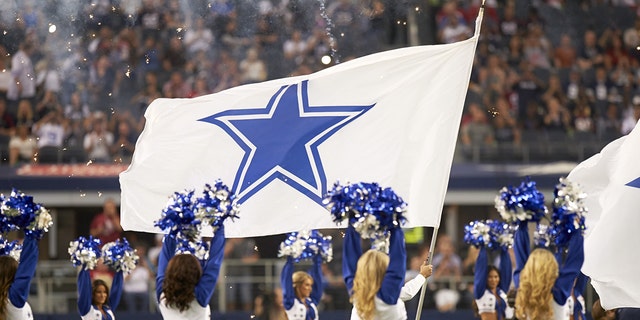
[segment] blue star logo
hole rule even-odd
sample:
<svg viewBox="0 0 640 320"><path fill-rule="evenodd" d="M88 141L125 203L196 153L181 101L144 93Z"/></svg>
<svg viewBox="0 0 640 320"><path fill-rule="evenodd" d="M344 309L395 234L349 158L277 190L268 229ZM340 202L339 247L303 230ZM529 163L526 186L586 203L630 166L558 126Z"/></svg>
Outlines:
<svg viewBox="0 0 640 320"><path fill-rule="evenodd" d="M628 186L634 187L636 188L640 188L640 177L639 177L634 180L626 184Z"/></svg>
<svg viewBox="0 0 640 320"><path fill-rule="evenodd" d="M275 179L279 179L319 204L327 189L326 177L318 149L319 145L341 129L371 109L376 104L356 106L310 106L308 98L308 79L300 83L281 87L270 99L265 108L224 111L199 120L219 126L243 149L244 154L234 180L232 189L238 196L241 204Z"/></svg>

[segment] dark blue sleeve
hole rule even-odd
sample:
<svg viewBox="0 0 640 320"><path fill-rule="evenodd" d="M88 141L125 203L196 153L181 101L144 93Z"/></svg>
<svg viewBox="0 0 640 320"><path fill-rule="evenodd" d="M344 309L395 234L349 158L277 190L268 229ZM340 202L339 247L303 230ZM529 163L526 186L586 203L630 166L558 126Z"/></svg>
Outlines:
<svg viewBox="0 0 640 320"><path fill-rule="evenodd" d="M20 262L16 271L13 282L9 288L8 297L11 302L15 307L22 308L25 304L27 300L29 292L31 280L35 273L38 256L39 253L37 240L30 237L25 237L22 250L20 256Z"/></svg>
<svg viewBox="0 0 640 320"><path fill-rule="evenodd" d="M589 278L581 272L580 272L576 280L574 288L574 294L575 296L579 296L583 295L585 289L588 282Z"/></svg>
<svg viewBox="0 0 640 320"><path fill-rule="evenodd" d="M283 295L283 303L285 310L289 310L293 307L295 298L295 291L293 287L293 283L292 276L294 268L293 261L292 257L287 257L287 260L282 270L281 275L281 284Z"/></svg>
<svg viewBox="0 0 640 320"><path fill-rule="evenodd" d="M564 305L567 299L571 294L574 284L574 282L579 273L584 261L583 236L579 233L573 235L569 241L569 246L566 261L563 265L560 266L559 275L555 282L552 292L555 302L560 305Z"/></svg>
<svg viewBox="0 0 640 320"><path fill-rule="evenodd" d="M175 254L176 244L177 246L176 240L172 237L168 235L164 235L163 244L162 249L158 258L158 269L156 277L156 295L157 301L160 301L160 297L163 290L162 285L167 265L169 261Z"/></svg>
<svg viewBox="0 0 640 320"><path fill-rule="evenodd" d="M119 270L115 275L113 279L112 285L109 296L109 307L113 310L117 309L121 298L123 286L123 272Z"/></svg>
<svg viewBox="0 0 640 320"><path fill-rule="evenodd" d="M77 304L78 306L78 310L81 316L88 314L91 308L92 298L92 285L89 272L83 268L82 268L78 274L77 286L78 294Z"/></svg>
<svg viewBox="0 0 640 320"><path fill-rule="evenodd" d="M509 254L509 250L505 248L502 248L500 254L500 267L499 265L500 279L499 287L503 292L507 293L510 287L512 279L512 265L511 258Z"/></svg>
<svg viewBox="0 0 640 320"><path fill-rule="evenodd" d="M488 254L486 249L483 245L479 250L478 256L476 260L474 274L474 298L479 299L483 296L486 290L486 286L488 271Z"/></svg>
<svg viewBox="0 0 640 320"><path fill-rule="evenodd" d="M313 267L309 271L309 273L313 279L313 284L312 291L310 295L310 298L314 304L318 305L322 297L323 291L323 285L322 262L322 258L319 254L312 259L314 259L314 263Z"/></svg>
<svg viewBox="0 0 640 320"><path fill-rule="evenodd" d="M389 253L389 265L382 282L381 287L377 294L377 296L387 304L394 305L398 302L399 296L404 283L404 278L406 271L406 250L404 240L404 234L402 228L395 228L391 230Z"/></svg>
<svg viewBox="0 0 640 320"><path fill-rule="evenodd" d="M514 250L516 261L516 267L513 273L513 280L516 288L520 287L519 286L519 274L525 265L530 253L530 244L528 230L528 222L520 222L519 226L515 234L514 241Z"/></svg>
<svg viewBox="0 0 640 320"><path fill-rule="evenodd" d="M195 289L195 295L197 300L201 306L207 306L214 291L221 266L223 261L225 241L225 237L224 226L220 226L216 231L211 241L211 244L209 258L203 270L203 274Z"/></svg>
<svg viewBox="0 0 640 320"><path fill-rule="evenodd" d="M343 262L342 260L343 277L350 297L352 294L353 282L357 266L357 262L362 254L361 241L360 236L351 224L346 230L343 245Z"/></svg>

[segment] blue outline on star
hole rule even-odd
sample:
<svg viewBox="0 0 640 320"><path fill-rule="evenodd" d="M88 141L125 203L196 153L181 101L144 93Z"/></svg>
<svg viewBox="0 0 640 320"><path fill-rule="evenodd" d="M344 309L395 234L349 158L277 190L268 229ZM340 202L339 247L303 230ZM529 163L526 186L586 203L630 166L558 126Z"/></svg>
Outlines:
<svg viewBox="0 0 640 320"><path fill-rule="evenodd" d="M626 186L632 186L630 187L640 188L640 177L639 177L635 179L626 184Z"/></svg>
<svg viewBox="0 0 640 320"><path fill-rule="evenodd" d="M198 120L219 126L243 149L244 155L235 176L232 189L238 196L240 203L244 202L275 179L279 179L316 202L320 204L327 189L326 177L318 150L319 145L341 129L371 109L376 104L353 106L310 106L308 99L308 79L298 84L282 86L270 99L266 107L257 109L227 110Z"/></svg>

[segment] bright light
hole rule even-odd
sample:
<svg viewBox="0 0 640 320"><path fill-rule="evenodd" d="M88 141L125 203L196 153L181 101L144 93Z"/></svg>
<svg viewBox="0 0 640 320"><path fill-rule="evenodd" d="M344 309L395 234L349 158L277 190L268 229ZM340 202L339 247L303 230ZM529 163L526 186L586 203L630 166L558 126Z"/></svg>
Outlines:
<svg viewBox="0 0 640 320"><path fill-rule="evenodd" d="M321 62L322 64L327 65L331 63L332 59L329 55L324 55L323 57L322 55Z"/></svg>
<svg viewBox="0 0 640 320"><path fill-rule="evenodd" d="M57 28L55 24L51 24L49 27L48 31L50 32L48 33L53 33L55 32Z"/></svg>

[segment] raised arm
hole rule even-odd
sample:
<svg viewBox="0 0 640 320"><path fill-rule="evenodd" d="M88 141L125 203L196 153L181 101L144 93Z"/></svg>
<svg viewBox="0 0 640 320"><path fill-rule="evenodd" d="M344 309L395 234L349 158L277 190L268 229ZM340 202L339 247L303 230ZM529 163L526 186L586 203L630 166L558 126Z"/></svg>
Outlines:
<svg viewBox="0 0 640 320"><path fill-rule="evenodd" d="M389 265L382 282L381 287L377 294L377 296L387 304L391 305L395 305L398 301L403 284L406 271L406 253L403 230L400 228L395 228L391 230L389 253Z"/></svg>
<svg viewBox="0 0 640 320"><path fill-rule="evenodd" d="M530 254L530 244L528 230L528 222L520 222L514 238L514 250L516 261L516 268L513 273L513 280L516 288L520 287L519 286L519 274L523 268Z"/></svg>
<svg viewBox="0 0 640 320"><path fill-rule="evenodd" d="M282 270L281 275L281 284L283 295L283 303L285 310L289 310L293 307L295 298L295 292L293 286L293 282L292 278L294 267L294 265L292 257L287 257L287 260Z"/></svg>
<svg viewBox="0 0 640 320"><path fill-rule="evenodd" d="M474 273L474 298L479 299L483 296L486 290L486 284L488 272L488 254L486 248L483 246L479 248L479 252L476 261Z"/></svg>
<svg viewBox="0 0 640 320"><path fill-rule="evenodd" d="M81 317L87 315L91 309L92 297L92 286L89 271L82 268L78 274L77 285L78 296L77 300L78 310L81 316Z"/></svg>
<svg viewBox="0 0 640 320"><path fill-rule="evenodd" d="M123 286L123 271L117 271L113 279L112 285L109 296L109 305L112 310L117 309L121 298Z"/></svg>
<svg viewBox="0 0 640 320"><path fill-rule="evenodd" d="M555 302L560 305L564 305L567 299L571 294L574 284L574 282L579 273L584 261L584 254L583 245L584 243L583 236L579 233L573 235L569 241L569 247L566 261L564 265L560 265L559 275L555 282L552 292Z"/></svg>
<svg viewBox="0 0 640 320"><path fill-rule="evenodd" d="M37 240L27 236L24 240L22 250L20 256L20 261L14 277L14 281L9 288L8 297L13 306L21 308L25 305L28 297L31 280L35 273L38 256L38 245Z"/></svg>
<svg viewBox="0 0 640 320"><path fill-rule="evenodd" d="M311 276L313 278L313 282L312 291L310 295L311 300L314 304L318 305L322 296L323 292L323 284L322 263L322 258L320 255L316 255L313 259L314 263L312 267L308 272Z"/></svg>
<svg viewBox="0 0 640 320"><path fill-rule="evenodd" d="M160 297L163 290L162 286L167 265L169 261L175 254L176 247L177 243L175 239L169 235L165 235L163 240L163 244L162 249L158 258L158 268L156 278L156 295L157 301L160 301Z"/></svg>
<svg viewBox="0 0 640 320"><path fill-rule="evenodd" d="M220 226L216 231L211 241L210 253L209 258L203 270L203 274L195 289L196 298L200 305L204 306L208 305L216 285L217 280L224 256L225 238L224 226Z"/></svg>
<svg viewBox="0 0 640 320"><path fill-rule="evenodd" d="M510 287L512 279L512 265L511 258L509 254L509 250L505 248L502 248L500 254L500 264L499 268L500 278L499 287L503 292L507 293Z"/></svg>
<svg viewBox="0 0 640 320"><path fill-rule="evenodd" d="M352 293L353 283L357 266L357 262L362 254L361 241L360 236L354 228L350 225L346 229L343 246L343 262L342 260L343 277L350 297Z"/></svg>

